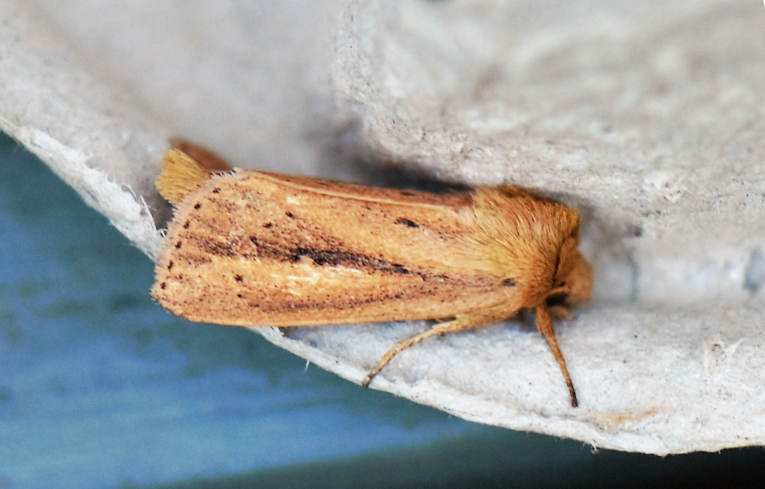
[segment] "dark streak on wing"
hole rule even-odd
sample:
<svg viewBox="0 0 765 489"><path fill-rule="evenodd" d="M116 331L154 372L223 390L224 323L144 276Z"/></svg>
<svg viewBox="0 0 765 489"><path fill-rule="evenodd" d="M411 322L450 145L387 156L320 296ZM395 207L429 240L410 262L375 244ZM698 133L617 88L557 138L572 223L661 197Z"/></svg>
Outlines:
<svg viewBox="0 0 765 489"><path fill-rule="evenodd" d="M231 257L236 255L237 253L233 244L225 241L219 241L209 238L199 239L199 247L214 256L224 256Z"/></svg>
<svg viewBox="0 0 765 489"><path fill-rule="evenodd" d="M251 235L249 240L256 247L257 257L274 259L280 261L298 262L303 256L311 259L316 265L321 266L327 265L331 267L344 266L352 268L372 270L380 272L407 275L413 273L423 279L432 278L445 279L444 275L434 275L418 271L412 271L403 265L385 260L341 249L319 249L314 247L300 246L289 248L282 247L277 244L270 243ZM244 253L242 255L246 257L251 255Z"/></svg>
<svg viewBox="0 0 765 489"><path fill-rule="evenodd" d="M399 292L391 294L379 295L369 297L339 301L335 298L326 302L318 301L291 302L272 304L274 305L264 305L258 304L257 307L263 312L280 311L285 308L292 310L319 310L328 308L335 309L348 309L367 304L391 301L397 301L404 297L405 294ZM251 307L256 307L256 305L251 305Z"/></svg>
<svg viewBox="0 0 765 489"><path fill-rule="evenodd" d="M212 259L208 256L198 253L189 252L187 253L178 253L174 256L179 260L193 266L200 266L212 262Z"/></svg>
<svg viewBox="0 0 765 489"><path fill-rule="evenodd" d="M248 253L243 253L242 256L246 258L267 258L279 261L297 261L297 257L277 244L272 244L259 239L255 236L250 236L249 239L256 249L256 253L254 256Z"/></svg>
<svg viewBox="0 0 765 489"><path fill-rule="evenodd" d="M305 256L311 259L316 264L320 266L327 264L331 266L348 266L356 268L371 268L378 271L401 274L407 274L411 273L407 268L400 264L390 262L365 255L343 250L323 250L307 247L298 247L294 250L298 256Z"/></svg>
<svg viewBox="0 0 765 489"><path fill-rule="evenodd" d="M419 228L418 224L411 220L406 218L400 217L394 222L397 224L402 224L412 228Z"/></svg>

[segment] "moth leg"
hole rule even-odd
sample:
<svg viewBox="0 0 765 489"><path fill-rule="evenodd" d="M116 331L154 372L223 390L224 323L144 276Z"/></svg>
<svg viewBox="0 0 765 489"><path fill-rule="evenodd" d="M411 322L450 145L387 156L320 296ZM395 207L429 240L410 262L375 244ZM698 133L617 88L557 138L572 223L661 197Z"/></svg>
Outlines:
<svg viewBox="0 0 765 489"><path fill-rule="evenodd" d="M576 393L563 355L559 347L550 315L545 306L538 306L536 309L536 323L538 331L544 336L559 366L569 391L572 407L577 407L578 403Z"/></svg>
<svg viewBox="0 0 765 489"><path fill-rule="evenodd" d="M428 338L433 336L459 332L474 329L492 322L492 317L458 315L454 320L436 324L428 330L410 338L402 340L397 343L382 356L375 367L369 372L361 384L363 387L367 387L375 376L400 352L423 341Z"/></svg>
<svg viewBox="0 0 765 489"><path fill-rule="evenodd" d="M557 306L552 306L548 307L548 311L551 317L555 319L563 320L567 320L571 318L571 314L567 307L559 305L555 305Z"/></svg>

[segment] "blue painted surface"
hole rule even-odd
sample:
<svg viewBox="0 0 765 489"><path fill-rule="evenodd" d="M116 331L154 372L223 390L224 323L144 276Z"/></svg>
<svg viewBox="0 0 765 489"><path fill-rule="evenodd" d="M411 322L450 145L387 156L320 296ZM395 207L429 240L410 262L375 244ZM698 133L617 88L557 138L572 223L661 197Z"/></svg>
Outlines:
<svg viewBox="0 0 765 489"><path fill-rule="evenodd" d="M672 480L679 484L693 482L694 487L736 486L736 477L762 472L762 450L749 450L663 459L610 452L593 453L580 443L475 425L385 394L362 389L314 367L304 370L304 361L271 345L244 329L192 324L170 316L152 302L147 294L153 277L152 263L38 161L0 134L0 460L0 489L33 488L198 487L467 487L480 482L480 487L640 487L647 483Z"/></svg>

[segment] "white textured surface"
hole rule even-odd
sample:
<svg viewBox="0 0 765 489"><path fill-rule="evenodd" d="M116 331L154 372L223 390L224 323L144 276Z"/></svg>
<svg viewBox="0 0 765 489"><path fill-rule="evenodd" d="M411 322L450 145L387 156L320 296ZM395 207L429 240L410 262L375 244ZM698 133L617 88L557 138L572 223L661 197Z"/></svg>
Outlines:
<svg viewBox="0 0 765 489"><path fill-rule="evenodd" d="M60 2L41 0L0 3L0 126L36 153L139 247L154 257L162 242L153 220L161 227L168 211L151 186L168 136L181 135L212 147L240 166L354 179L371 183L398 170L368 163L384 161L443 179L469 183L513 182L541 189L581 208L586 219L583 248L596 267L595 301L557 329L580 397L581 408L571 410L560 375L541 337L518 321L423 344L397 358L372 385L472 420L575 438L598 446L663 454L764 443L765 439L765 224L765 11L759 2L685 0L658 7L652 2L607 1L571 2L474 1L454 2L163 2L135 1L117 8L83 0ZM394 340L427 326L420 323L261 331L268 339L356 382Z"/></svg>

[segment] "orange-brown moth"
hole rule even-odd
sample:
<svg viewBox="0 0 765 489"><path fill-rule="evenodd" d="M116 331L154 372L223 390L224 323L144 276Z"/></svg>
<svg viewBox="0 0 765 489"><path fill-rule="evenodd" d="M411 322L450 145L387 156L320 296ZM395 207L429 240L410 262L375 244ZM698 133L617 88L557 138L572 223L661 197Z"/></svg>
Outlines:
<svg viewBox="0 0 765 489"><path fill-rule="evenodd" d="M554 332L551 316L566 317L568 307L589 299L593 282L591 266L578 250L578 211L515 186L480 186L470 191L447 194L370 187L327 180L227 168L222 158L187 142L174 142L175 147L167 152L156 185L160 193L176 207L174 217L167 231L166 246L158 262L152 296L166 309L189 320L239 326L302 326L426 319L446 319L420 334L395 344L362 381L365 387L397 354L431 336L470 330L514 316L524 309L535 309L537 330L545 337L567 384L572 406L577 407L576 393Z"/></svg>

